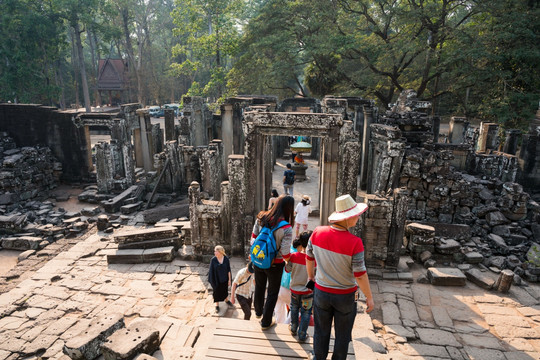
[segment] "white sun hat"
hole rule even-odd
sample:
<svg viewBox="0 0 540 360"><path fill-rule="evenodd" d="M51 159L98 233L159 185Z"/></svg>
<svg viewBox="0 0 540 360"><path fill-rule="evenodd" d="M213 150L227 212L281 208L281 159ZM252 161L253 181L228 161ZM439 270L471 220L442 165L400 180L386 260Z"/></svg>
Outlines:
<svg viewBox="0 0 540 360"><path fill-rule="evenodd" d="M360 215L366 211L368 207L368 205L364 203L358 203L348 194L336 198L335 202L335 206L336 210L328 217L328 221L331 223L337 222L352 218Z"/></svg>

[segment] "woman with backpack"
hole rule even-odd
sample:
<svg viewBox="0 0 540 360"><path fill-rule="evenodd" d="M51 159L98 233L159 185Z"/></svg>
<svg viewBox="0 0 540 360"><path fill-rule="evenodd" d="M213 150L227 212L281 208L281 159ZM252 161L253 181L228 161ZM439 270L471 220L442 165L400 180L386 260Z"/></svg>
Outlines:
<svg viewBox="0 0 540 360"><path fill-rule="evenodd" d="M285 264L284 260L288 260L290 256L290 248L292 240L292 228L294 225L294 197L283 195L279 196L276 203L270 210L262 211L258 214L257 219L253 228L251 254L255 272L255 287L254 302L255 314L257 318L262 318L260 322L262 330L267 330L276 324L273 314L277 300L280 287L283 270ZM265 260L272 260L268 268L262 268L257 265L258 261L266 256L258 252L259 248L259 243L264 240L258 235L269 234L273 234L277 251L273 259L268 258ZM267 290L266 302L264 297Z"/></svg>

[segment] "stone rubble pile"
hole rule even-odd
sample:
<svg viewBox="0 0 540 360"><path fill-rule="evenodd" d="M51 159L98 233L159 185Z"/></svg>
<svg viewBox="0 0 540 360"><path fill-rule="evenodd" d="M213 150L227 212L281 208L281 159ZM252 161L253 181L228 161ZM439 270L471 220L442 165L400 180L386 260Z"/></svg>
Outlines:
<svg viewBox="0 0 540 360"><path fill-rule="evenodd" d="M0 133L0 205L8 205L17 203L18 201L39 198L43 199L47 197L51 189L55 188L62 170L62 165L53 156L49 148L40 146L19 148L15 147L14 141L5 133Z"/></svg>

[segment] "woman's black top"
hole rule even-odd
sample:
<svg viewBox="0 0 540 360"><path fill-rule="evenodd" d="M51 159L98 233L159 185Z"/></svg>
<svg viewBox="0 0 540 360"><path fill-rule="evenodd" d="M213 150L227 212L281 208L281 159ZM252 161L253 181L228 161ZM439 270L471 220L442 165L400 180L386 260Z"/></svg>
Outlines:
<svg viewBox="0 0 540 360"><path fill-rule="evenodd" d="M208 278L209 282L214 289L219 283L223 283L228 282L229 278L229 273L231 272L230 263L228 257L224 256L222 264L220 264L217 258L213 257L210 264L210 268Z"/></svg>

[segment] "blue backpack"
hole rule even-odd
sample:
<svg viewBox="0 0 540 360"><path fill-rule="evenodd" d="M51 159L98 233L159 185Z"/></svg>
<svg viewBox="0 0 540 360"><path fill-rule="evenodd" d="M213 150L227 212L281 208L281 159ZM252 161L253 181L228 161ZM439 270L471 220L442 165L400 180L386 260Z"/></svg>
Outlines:
<svg viewBox="0 0 540 360"><path fill-rule="evenodd" d="M283 220L277 226L273 228L263 227L252 245L250 250L251 258L252 263L259 268L264 269L270 268L277 254L278 248L277 250L276 241L274 237L274 231L289 224Z"/></svg>

